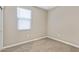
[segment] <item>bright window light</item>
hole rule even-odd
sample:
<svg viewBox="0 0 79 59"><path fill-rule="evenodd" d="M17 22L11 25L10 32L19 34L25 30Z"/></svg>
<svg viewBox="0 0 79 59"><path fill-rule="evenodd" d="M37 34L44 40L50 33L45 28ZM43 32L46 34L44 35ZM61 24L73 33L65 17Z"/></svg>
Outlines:
<svg viewBox="0 0 79 59"><path fill-rule="evenodd" d="M31 10L22 8L20 8L18 6L17 11L17 17L18 21L17 22L17 26L18 30L27 30L31 29L31 17L32 19L31 14Z"/></svg>

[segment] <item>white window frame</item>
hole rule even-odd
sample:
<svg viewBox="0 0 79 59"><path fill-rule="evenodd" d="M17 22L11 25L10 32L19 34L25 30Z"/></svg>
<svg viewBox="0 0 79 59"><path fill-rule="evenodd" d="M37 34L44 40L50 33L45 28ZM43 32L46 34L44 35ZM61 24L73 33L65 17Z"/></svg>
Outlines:
<svg viewBox="0 0 79 59"><path fill-rule="evenodd" d="M18 20L19 20L17 16L17 30L21 31L25 31L29 30L27 31L31 30L32 26L32 10L27 8L19 7L16 8L17 11L17 8L20 8L25 9L31 11L31 15L30 24L30 28L28 29L19 29L18 26ZM16 12L16 13L17 13L18 12Z"/></svg>

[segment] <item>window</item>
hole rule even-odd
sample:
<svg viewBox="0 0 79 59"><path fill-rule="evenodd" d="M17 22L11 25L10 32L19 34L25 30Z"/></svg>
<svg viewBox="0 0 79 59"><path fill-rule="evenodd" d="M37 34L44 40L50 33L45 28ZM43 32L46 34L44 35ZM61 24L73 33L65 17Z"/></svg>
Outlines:
<svg viewBox="0 0 79 59"><path fill-rule="evenodd" d="M17 17L18 21L17 22L17 26L18 30L27 30L31 29L31 10L22 8L19 8L18 6L17 11Z"/></svg>

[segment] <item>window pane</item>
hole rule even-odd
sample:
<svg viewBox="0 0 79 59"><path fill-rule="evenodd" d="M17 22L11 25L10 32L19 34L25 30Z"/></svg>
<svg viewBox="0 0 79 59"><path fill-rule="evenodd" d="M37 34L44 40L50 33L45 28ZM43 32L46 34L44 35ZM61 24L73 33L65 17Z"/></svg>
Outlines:
<svg viewBox="0 0 79 59"><path fill-rule="evenodd" d="M31 19L31 11L27 9L19 8L17 8L17 17L20 18L26 18Z"/></svg>
<svg viewBox="0 0 79 59"><path fill-rule="evenodd" d="M18 28L17 26L18 30L26 30L31 28L31 10L21 8L17 8L17 15L18 23L17 24Z"/></svg>
<svg viewBox="0 0 79 59"><path fill-rule="evenodd" d="M18 28L19 30L23 30L30 29L31 28L31 24L30 19L24 20L26 19L19 19L18 22Z"/></svg>

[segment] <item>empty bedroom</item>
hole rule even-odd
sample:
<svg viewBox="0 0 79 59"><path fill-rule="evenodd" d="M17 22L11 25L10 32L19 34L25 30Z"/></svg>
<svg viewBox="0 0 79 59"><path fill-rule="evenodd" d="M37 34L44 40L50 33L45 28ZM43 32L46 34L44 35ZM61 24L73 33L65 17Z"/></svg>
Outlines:
<svg viewBox="0 0 79 59"><path fill-rule="evenodd" d="M74 6L76 7L70 6L3 6L5 7L0 7L0 22L3 22L1 23L0 24L0 51L3 52L79 52L79 6ZM3 28L2 26L3 24Z"/></svg>

